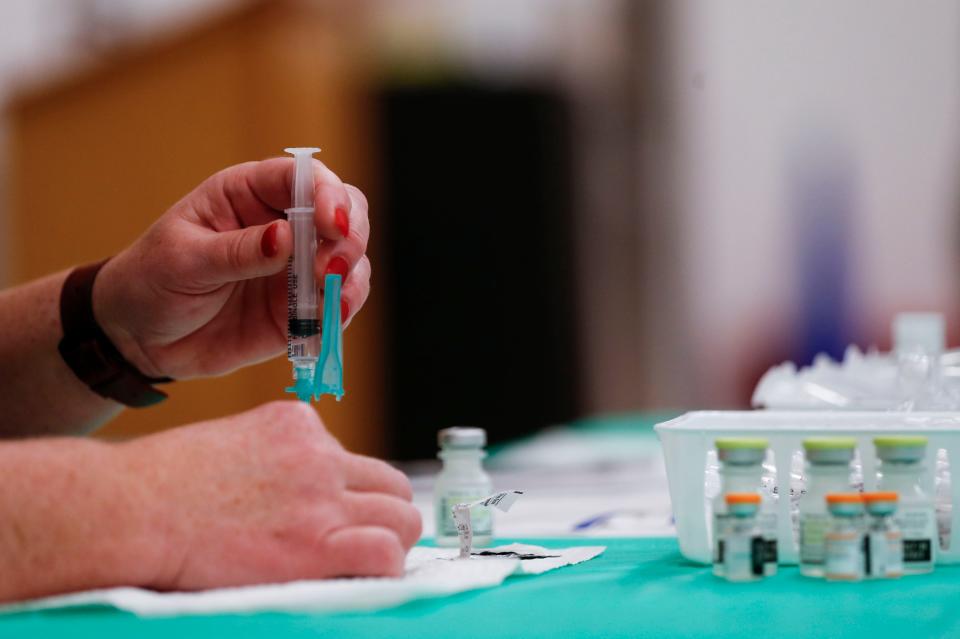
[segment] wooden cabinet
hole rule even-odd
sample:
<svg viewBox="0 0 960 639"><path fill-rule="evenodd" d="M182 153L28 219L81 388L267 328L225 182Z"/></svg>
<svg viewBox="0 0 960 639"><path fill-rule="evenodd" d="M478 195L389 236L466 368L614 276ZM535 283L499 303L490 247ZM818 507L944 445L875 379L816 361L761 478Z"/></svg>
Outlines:
<svg viewBox="0 0 960 639"><path fill-rule="evenodd" d="M285 146L316 145L324 148L320 158L345 179L368 191L372 188L370 121L366 64L362 52L362 17L353 3L262 2L249 5L198 28L163 41L107 53L100 62L19 94L7 107L11 127L10 152L9 270L14 283L115 253L136 238L153 220L210 174L233 163L280 154ZM155 408L128 411L100 432L106 437L125 437L241 411L267 401L287 397L281 390L291 375L288 362L282 357L220 378L180 382L170 386L170 400ZM326 397L318 408L329 428L353 451L382 453L382 401L381 308L375 289L371 301L345 334L346 396L340 404ZM370 250L376 268L376 242Z"/></svg>

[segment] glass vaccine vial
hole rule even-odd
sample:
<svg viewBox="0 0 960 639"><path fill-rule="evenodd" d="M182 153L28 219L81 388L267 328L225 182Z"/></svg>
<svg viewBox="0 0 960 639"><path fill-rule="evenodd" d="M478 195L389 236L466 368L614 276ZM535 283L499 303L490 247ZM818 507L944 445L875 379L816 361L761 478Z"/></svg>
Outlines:
<svg viewBox="0 0 960 639"><path fill-rule="evenodd" d="M757 517L761 502L760 494L755 493L728 493L724 498L728 519L721 541L723 548L723 577L729 582L749 582L761 580L764 576L764 560L766 555L763 538Z"/></svg>
<svg viewBox="0 0 960 639"><path fill-rule="evenodd" d="M825 556L824 573L827 580L834 581L861 581L864 575L864 533L863 520L864 508L862 496L858 493L835 493L826 495L825 500L831 517L829 528L825 535Z"/></svg>
<svg viewBox="0 0 960 639"><path fill-rule="evenodd" d="M436 528L435 539L438 546L449 547L458 547L458 535L451 508L458 503L471 502L484 498L493 492L492 481L483 468L482 461L485 457L486 432L483 428L463 427L450 427L438 432L439 458L443 462L443 466L435 481L434 499ZM491 543L493 523L490 508L476 507L470 510L474 546L486 546Z"/></svg>
<svg viewBox="0 0 960 639"><path fill-rule="evenodd" d="M926 454L927 438L923 436L882 436L874 439L878 461L878 490L896 492L900 498L895 518L903 537L903 570L905 574L929 573L934 567L934 545L938 537L934 503L932 496L924 484L924 459Z"/></svg>
<svg viewBox="0 0 960 639"><path fill-rule="evenodd" d="M903 575L903 553L902 534L893 516L897 509L898 495L894 492L875 492L862 494L868 516L866 539L864 550L864 577L872 579L897 578Z"/></svg>
<svg viewBox="0 0 960 639"><path fill-rule="evenodd" d="M713 573L718 576L723 576L725 567L723 539L731 519L725 497L730 493L756 493L761 487L764 461L768 446L768 440L760 438L722 438L715 441L719 464L720 492L712 502ZM777 565L777 534L775 506L770 498L762 498L756 516L763 541L763 552L764 576L776 575Z"/></svg>
<svg viewBox="0 0 960 639"><path fill-rule="evenodd" d="M829 493L843 493L851 491L850 472L857 440L849 437L806 438L803 443L806 461L806 492L799 504L799 558L801 575L822 577L824 573L825 553L825 537L830 525L830 517L825 499Z"/></svg>

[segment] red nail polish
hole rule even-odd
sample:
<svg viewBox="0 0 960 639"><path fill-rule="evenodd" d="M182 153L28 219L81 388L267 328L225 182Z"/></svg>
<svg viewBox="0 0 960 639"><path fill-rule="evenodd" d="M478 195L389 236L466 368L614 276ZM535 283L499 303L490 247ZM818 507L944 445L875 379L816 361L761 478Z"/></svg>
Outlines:
<svg viewBox="0 0 960 639"><path fill-rule="evenodd" d="M346 300L341 299L340 309L341 311L341 323L345 323L349 316L349 306Z"/></svg>
<svg viewBox="0 0 960 639"><path fill-rule="evenodd" d="M349 233L349 219L346 211L342 208L339 207L335 209L335 224L343 236L343 237L347 237Z"/></svg>
<svg viewBox="0 0 960 639"><path fill-rule="evenodd" d="M336 256L331 259L325 271L325 275L334 274L339 274L344 280L349 270L349 266L345 259L339 256Z"/></svg>
<svg viewBox="0 0 960 639"><path fill-rule="evenodd" d="M267 228L263 233L261 240L261 249L264 256L268 258L271 258L277 255L279 249L278 245L277 232L278 223L274 223L267 227Z"/></svg>

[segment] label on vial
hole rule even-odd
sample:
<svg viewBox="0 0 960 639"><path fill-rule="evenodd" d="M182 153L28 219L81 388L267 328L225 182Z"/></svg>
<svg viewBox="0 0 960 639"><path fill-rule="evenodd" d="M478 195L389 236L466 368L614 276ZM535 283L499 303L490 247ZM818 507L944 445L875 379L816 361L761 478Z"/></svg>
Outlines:
<svg viewBox="0 0 960 639"><path fill-rule="evenodd" d="M456 522L454 520L452 510L455 505L462 503L469 503L483 497L484 495L456 493L450 493L442 497L437 505L438 535L447 536L453 536L458 534ZM489 508L481 506L472 509L471 516L471 528L474 536L486 536L492 534L492 515Z"/></svg>
<svg viewBox="0 0 960 639"><path fill-rule="evenodd" d="M874 578L882 578L898 576L903 573L902 560L902 539L898 532L875 531L870 533L865 537L864 552L864 575Z"/></svg>
<svg viewBox="0 0 960 639"><path fill-rule="evenodd" d="M800 524L800 563L805 564L823 564L825 557L825 537L831 520L827 514L807 513L801 515Z"/></svg>
<svg viewBox="0 0 960 639"><path fill-rule="evenodd" d="M932 545L930 539L905 539L903 542L903 558L905 563L928 563L932 561Z"/></svg>
<svg viewBox="0 0 960 639"><path fill-rule="evenodd" d="M715 513L713 520L713 538L714 542L713 563L718 565L722 565L724 561L724 539L728 533L729 516L724 513Z"/></svg>
<svg viewBox="0 0 960 639"><path fill-rule="evenodd" d="M751 571L754 576L763 576L765 573L765 568L767 553L767 542L762 537L758 536L751 539L751 557L750 561L751 567Z"/></svg>
<svg viewBox="0 0 960 639"><path fill-rule="evenodd" d="M762 537L732 534L726 535L722 542L723 563L725 577L732 581L744 581L751 580L764 575L763 550L764 542Z"/></svg>
<svg viewBox="0 0 960 639"><path fill-rule="evenodd" d="M863 557L862 553L863 541L861 535L854 533L828 533L825 537L825 576L829 579L854 580L858 579L862 576L863 564Z"/></svg>
<svg viewBox="0 0 960 639"><path fill-rule="evenodd" d="M763 537L763 541L761 558L765 566L765 575L770 576L776 573L778 558L778 548L776 524L776 514L773 512L768 512L761 515L759 519L760 527Z"/></svg>
<svg viewBox="0 0 960 639"><path fill-rule="evenodd" d="M905 564L918 563L930 563L933 559L933 541L936 537L936 523L932 506L926 506L912 507L906 504L899 513L897 519L903 538L903 560Z"/></svg>
<svg viewBox="0 0 960 639"><path fill-rule="evenodd" d="M759 521L762 537L762 541L757 555L759 559L765 566L764 572L768 577L776 573L778 557L778 548L776 524L776 514L771 512L760 516ZM724 560L724 539L729 533L729 529L732 519L729 515L722 513L714 513L713 520L713 562L722 573Z"/></svg>
<svg viewBox="0 0 960 639"><path fill-rule="evenodd" d="M886 556L887 564L886 577L900 577L903 573L903 541L901 532L888 532L886 535L887 547Z"/></svg>
<svg viewBox="0 0 960 639"><path fill-rule="evenodd" d="M769 571L769 566L776 566L778 558L777 540L768 538L763 538L761 559L764 564L767 565Z"/></svg>

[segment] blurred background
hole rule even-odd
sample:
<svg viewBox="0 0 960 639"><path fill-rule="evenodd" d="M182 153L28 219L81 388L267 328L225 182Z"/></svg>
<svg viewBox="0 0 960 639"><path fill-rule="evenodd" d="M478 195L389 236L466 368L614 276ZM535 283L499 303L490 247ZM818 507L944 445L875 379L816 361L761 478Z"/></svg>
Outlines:
<svg viewBox="0 0 960 639"><path fill-rule="evenodd" d="M950 339L957 338L960 218L960 4L898 1L785 3L598 0L10 0L0 4L0 96L6 105L0 125L0 284L7 286L119 251L168 207L216 170L231 164L279 154L286 145L321 145L323 161L370 196L374 294L346 334L347 395L341 404L324 400L319 410L332 430L353 450L406 459L433 455L436 429L456 424L482 425L498 441L582 417L667 408L743 407L763 370L787 358L805 364L821 351L838 357L846 344L889 346L889 321L898 310L944 311ZM282 396L290 365L280 358L223 378L173 384L169 402L148 411L129 411L103 431L106 437L123 437L239 410Z"/></svg>

